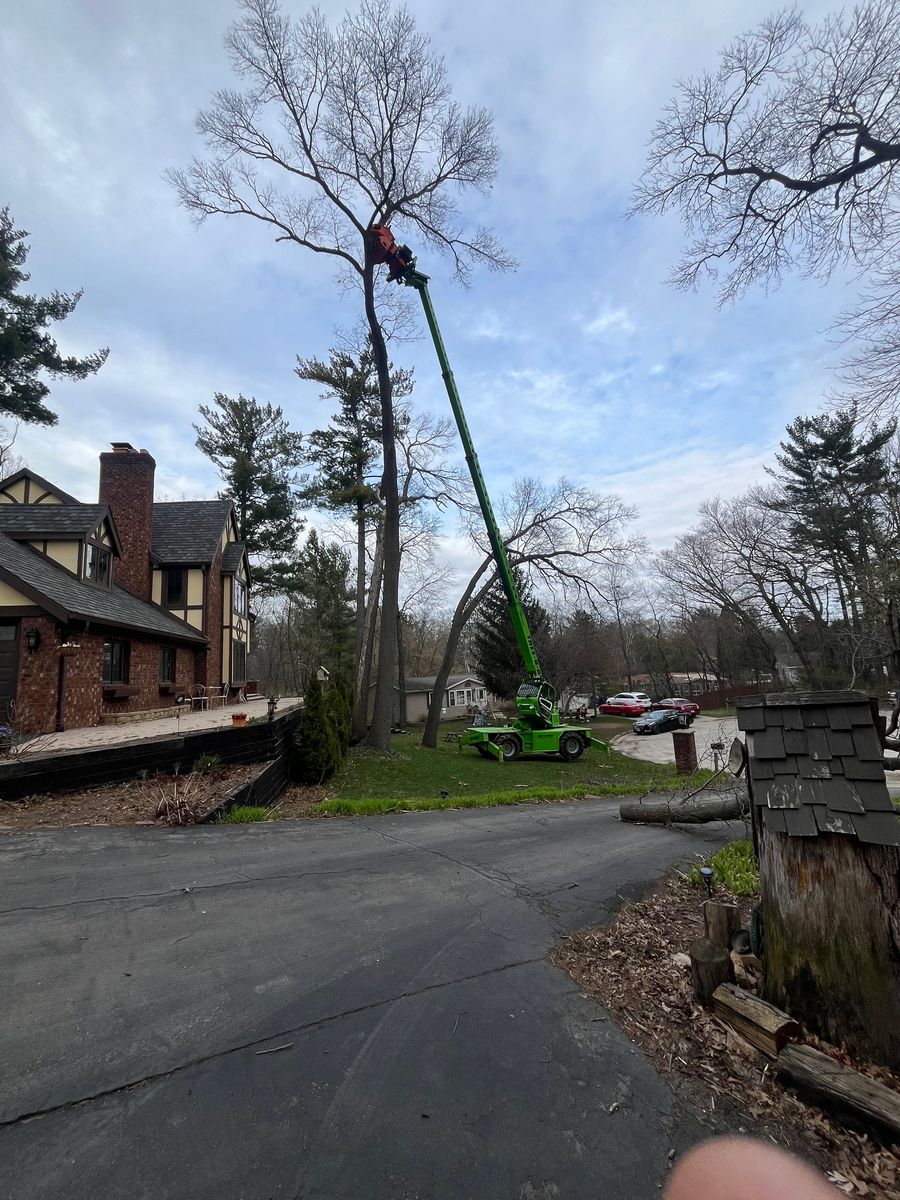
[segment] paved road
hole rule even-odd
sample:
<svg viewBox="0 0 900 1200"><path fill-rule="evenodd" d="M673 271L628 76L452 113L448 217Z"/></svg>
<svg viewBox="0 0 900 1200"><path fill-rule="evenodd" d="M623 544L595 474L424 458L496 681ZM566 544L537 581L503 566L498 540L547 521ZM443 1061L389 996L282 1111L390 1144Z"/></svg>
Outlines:
<svg viewBox="0 0 900 1200"><path fill-rule="evenodd" d="M622 1032L545 959L560 934L602 918L677 861L687 861L722 838L712 826L690 833L620 824L605 802L288 824L180 830L88 828L18 834L0 840L0 1044L0 1198L196 1200L357 1200L520 1200L654 1197L666 1173L669 1152L697 1139L701 1131Z"/></svg>
<svg viewBox="0 0 900 1200"><path fill-rule="evenodd" d="M694 733L699 765L712 768L713 761L712 742L723 742L727 752L735 736L740 736L735 718L709 717L698 715L691 728ZM629 756L657 763L670 763L675 761L672 734L668 733L645 735L623 733L613 740L612 745L619 752Z"/></svg>

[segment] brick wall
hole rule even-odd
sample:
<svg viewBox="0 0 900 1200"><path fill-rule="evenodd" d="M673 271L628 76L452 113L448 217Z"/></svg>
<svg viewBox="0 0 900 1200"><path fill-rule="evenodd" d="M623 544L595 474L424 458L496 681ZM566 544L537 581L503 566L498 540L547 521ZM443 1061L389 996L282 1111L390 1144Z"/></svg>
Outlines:
<svg viewBox="0 0 900 1200"><path fill-rule="evenodd" d="M63 639L61 628L55 620L49 617L24 617L20 623L18 657L18 674L16 692L16 724L19 731L30 733L47 733L56 731L59 664L59 647ZM25 640L26 631L33 628L38 630L42 641L35 654L28 651Z"/></svg>
<svg viewBox="0 0 900 1200"><path fill-rule="evenodd" d="M138 694L119 701L104 700L102 678L103 645L112 636L104 633L86 633L65 629L50 617L30 617L21 621L16 705L18 726L23 733L52 733L58 728L60 661L65 661L61 727L69 729L100 724L103 713L122 713L175 706L177 692L187 694L197 680L198 666L206 660L205 648L197 652L185 646L176 648L174 694L161 694L159 688L159 665L160 643L140 638L124 639L130 641L129 685L140 688ZM37 628L41 636L40 648L33 654L28 653L24 635L30 628ZM65 640L78 646L71 654L61 656L60 647Z"/></svg>
<svg viewBox="0 0 900 1200"><path fill-rule="evenodd" d="M177 692L188 693L195 681L195 660L206 659L205 649L195 652L187 647L176 650L175 694L161 694L159 676L160 642L131 638L130 643L129 674L128 685L141 689L136 695L120 700L103 700L101 712L109 714L116 714L174 706Z"/></svg>
<svg viewBox="0 0 900 1200"><path fill-rule="evenodd" d="M152 516L155 468L156 462L147 451L128 448L100 454L100 474L99 501L110 505L122 545L122 557L115 560L114 580L149 602L151 596L151 568L149 555L152 536Z"/></svg>

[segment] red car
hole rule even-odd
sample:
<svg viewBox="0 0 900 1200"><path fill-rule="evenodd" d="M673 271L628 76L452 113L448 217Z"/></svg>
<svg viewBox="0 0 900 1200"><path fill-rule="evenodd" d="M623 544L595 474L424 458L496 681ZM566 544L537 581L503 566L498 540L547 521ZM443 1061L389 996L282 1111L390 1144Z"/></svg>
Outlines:
<svg viewBox="0 0 900 1200"><path fill-rule="evenodd" d="M600 706L600 712L609 715L621 715L631 717L638 717L643 715L646 710L642 704L611 700L605 703Z"/></svg>
<svg viewBox="0 0 900 1200"><path fill-rule="evenodd" d="M699 706L695 703L684 698L673 697L675 698L666 698L654 703L653 710L672 710L690 715L697 715L700 711Z"/></svg>

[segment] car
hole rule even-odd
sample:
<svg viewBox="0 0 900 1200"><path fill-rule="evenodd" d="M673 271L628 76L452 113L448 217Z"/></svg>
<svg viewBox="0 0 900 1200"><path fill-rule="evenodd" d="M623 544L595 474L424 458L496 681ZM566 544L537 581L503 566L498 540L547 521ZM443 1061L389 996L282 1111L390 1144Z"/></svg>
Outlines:
<svg viewBox="0 0 900 1200"><path fill-rule="evenodd" d="M693 723L693 716L671 708L654 710L643 714L634 722L633 731L637 734L653 734L686 728Z"/></svg>
<svg viewBox="0 0 900 1200"><path fill-rule="evenodd" d="M636 717L643 716L647 710L639 702L617 698L613 698L599 706L600 712L606 715Z"/></svg>
<svg viewBox="0 0 900 1200"><path fill-rule="evenodd" d="M653 710L673 710L686 713L693 715L697 715L700 711L699 705L683 697L672 697L659 700L653 704Z"/></svg>
<svg viewBox="0 0 900 1200"><path fill-rule="evenodd" d="M630 705L639 707L643 710L650 710L653 703L651 699L646 693L631 691L623 691L607 698L606 704L621 705Z"/></svg>

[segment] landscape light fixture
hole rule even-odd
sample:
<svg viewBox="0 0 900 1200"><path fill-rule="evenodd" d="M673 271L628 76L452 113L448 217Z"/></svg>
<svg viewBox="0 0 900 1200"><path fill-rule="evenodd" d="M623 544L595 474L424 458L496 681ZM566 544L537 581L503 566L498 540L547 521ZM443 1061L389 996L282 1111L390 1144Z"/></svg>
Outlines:
<svg viewBox="0 0 900 1200"><path fill-rule="evenodd" d="M277 697L273 696L268 697L267 706L268 719L270 722L274 719L275 711L278 701Z"/></svg>
<svg viewBox="0 0 900 1200"><path fill-rule="evenodd" d="M706 887L709 896L712 896L712 884L714 876L714 869L708 866L702 866L700 869L700 874Z"/></svg>
<svg viewBox="0 0 900 1200"><path fill-rule="evenodd" d="M40 632L36 627L32 627L26 632L25 639L26 645L29 653L35 653L41 644L41 636Z"/></svg>

